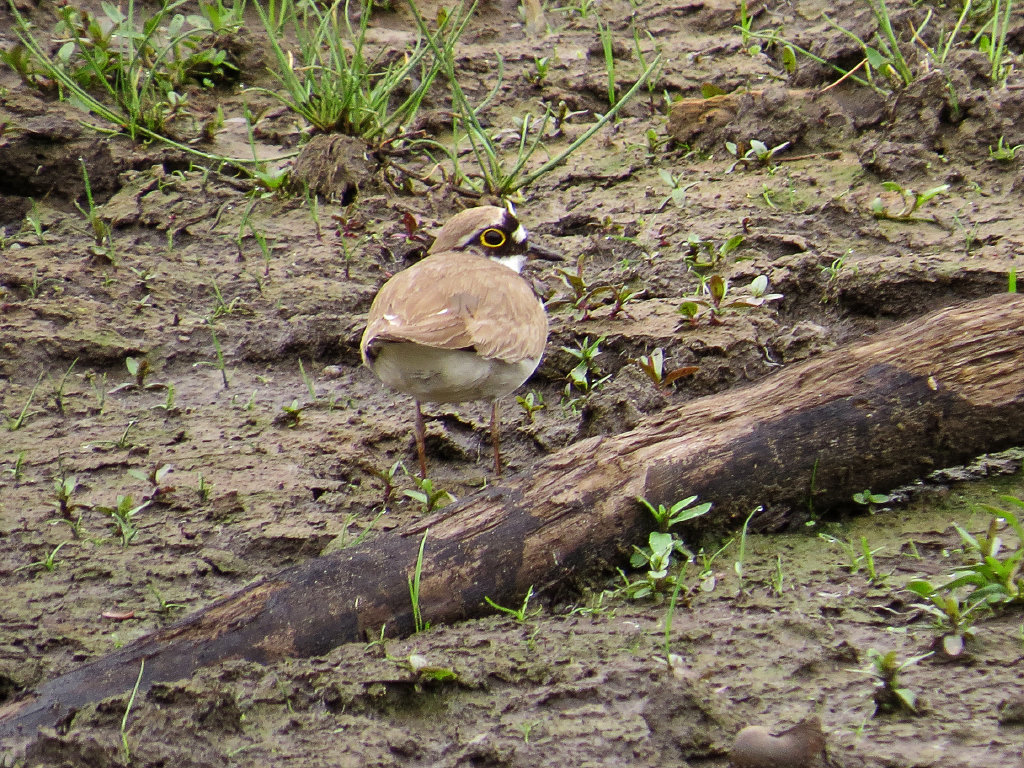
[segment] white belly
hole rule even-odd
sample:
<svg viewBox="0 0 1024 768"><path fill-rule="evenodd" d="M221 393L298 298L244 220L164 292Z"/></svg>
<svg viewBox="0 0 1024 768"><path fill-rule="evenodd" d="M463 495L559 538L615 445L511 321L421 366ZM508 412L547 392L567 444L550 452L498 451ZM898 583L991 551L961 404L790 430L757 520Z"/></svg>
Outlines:
<svg viewBox="0 0 1024 768"><path fill-rule="evenodd" d="M494 400L507 394L519 387L536 369L540 359L527 359L513 364L494 359L485 359L468 350L450 350L427 347L411 343L393 343L382 343L372 365L372 370L385 385L422 401L449 403L477 400Z"/></svg>

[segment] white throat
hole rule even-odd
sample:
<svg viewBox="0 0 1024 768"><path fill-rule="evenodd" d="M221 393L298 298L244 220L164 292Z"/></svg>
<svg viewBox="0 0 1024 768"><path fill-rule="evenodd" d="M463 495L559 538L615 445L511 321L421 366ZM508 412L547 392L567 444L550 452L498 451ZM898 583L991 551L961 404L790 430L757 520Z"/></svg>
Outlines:
<svg viewBox="0 0 1024 768"><path fill-rule="evenodd" d="M498 257L490 257L495 261L500 263L518 273L520 273L527 260L526 254L515 254L513 255Z"/></svg>

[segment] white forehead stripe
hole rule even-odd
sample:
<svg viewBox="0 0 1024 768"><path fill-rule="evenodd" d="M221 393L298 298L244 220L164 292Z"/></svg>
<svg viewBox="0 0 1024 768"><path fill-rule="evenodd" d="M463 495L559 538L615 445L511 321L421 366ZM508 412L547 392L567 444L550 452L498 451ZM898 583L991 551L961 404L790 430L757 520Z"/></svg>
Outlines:
<svg viewBox="0 0 1024 768"><path fill-rule="evenodd" d="M521 243L525 242L528 238L528 234L524 227L520 224L511 234L513 240L517 243Z"/></svg>

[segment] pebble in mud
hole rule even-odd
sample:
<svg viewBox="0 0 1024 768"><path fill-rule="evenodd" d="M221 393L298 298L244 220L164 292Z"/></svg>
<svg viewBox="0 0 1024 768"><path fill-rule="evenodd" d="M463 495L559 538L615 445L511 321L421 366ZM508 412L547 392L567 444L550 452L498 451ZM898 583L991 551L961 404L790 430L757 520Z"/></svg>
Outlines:
<svg viewBox="0 0 1024 768"><path fill-rule="evenodd" d="M731 764L736 768L814 768L825 764L824 759L825 738L819 718L811 717L777 736L773 735L764 726L748 726L738 733L730 756Z"/></svg>

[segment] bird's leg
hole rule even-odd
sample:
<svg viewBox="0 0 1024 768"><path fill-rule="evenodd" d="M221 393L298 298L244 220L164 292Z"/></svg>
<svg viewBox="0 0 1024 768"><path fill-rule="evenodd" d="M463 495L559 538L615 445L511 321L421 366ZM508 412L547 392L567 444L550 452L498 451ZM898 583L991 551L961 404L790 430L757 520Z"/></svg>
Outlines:
<svg viewBox="0 0 1024 768"><path fill-rule="evenodd" d="M499 410L498 399L492 400L491 429L491 433L495 465L495 470L496 476L501 477L501 472Z"/></svg>
<svg viewBox="0 0 1024 768"><path fill-rule="evenodd" d="M415 402L415 434L416 444L420 466L420 472L421 478L426 479L427 473L425 451L425 425L420 403L417 399Z"/></svg>

